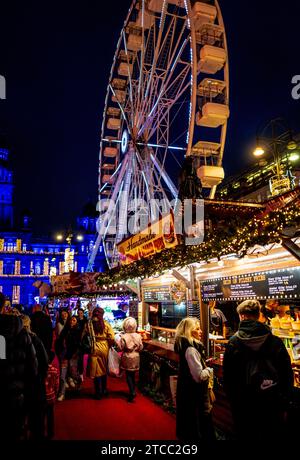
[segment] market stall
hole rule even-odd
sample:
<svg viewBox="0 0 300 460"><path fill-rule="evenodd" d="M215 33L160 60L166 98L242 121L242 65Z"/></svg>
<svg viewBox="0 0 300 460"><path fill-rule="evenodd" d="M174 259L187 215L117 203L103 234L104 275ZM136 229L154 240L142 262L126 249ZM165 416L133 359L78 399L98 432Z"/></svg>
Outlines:
<svg viewBox="0 0 300 460"><path fill-rule="evenodd" d="M78 308L82 308L86 317L90 318L93 310L96 306L104 308L105 313L103 318L112 325L113 329L117 331L121 330L123 320L130 315L136 316L137 306L137 295L124 285L114 284L101 287L97 285L96 280L102 274L98 273L80 273L71 272L60 275L51 277L52 291L49 300L49 312L54 323L59 308L67 308L72 314L76 315Z"/></svg>

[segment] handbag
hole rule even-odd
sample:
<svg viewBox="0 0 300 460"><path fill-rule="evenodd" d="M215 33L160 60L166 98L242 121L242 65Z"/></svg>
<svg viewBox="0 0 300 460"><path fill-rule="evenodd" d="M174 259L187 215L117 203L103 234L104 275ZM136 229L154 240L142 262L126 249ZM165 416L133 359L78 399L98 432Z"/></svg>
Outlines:
<svg viewBox="0 0 300 460"><path fill-rule="evenodd" d="M93 344L92 339L89 333L87 333L83 335L80 346L81 350L84 354L88 354L92 353L92 346Z"/></svg>
<svg viewBox="0 0 300 460"><path fill-rule="evenodd" d="M95 337L93 327L90 321L89 321L87 325L87 329L85 333L83 334L80 345L81 351L85 354L89 354L93 353L94 349Z"/></svg>
<svg viewBox="0 0 300 460"><path fill-rule="evenodd" d="M109 350L108 357L108 372L110 376L115 377L119 377L120 375L120 364L121 358L119 354L114 348L110 348Z"/></svg>

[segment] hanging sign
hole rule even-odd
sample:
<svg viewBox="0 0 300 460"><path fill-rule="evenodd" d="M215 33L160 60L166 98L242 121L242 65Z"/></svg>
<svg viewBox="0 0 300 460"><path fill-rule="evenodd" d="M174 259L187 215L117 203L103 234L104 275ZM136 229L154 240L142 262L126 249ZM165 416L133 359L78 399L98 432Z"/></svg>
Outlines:
<svg viewBox="0 0 300 460"><path fill-rule="evenodd" d="M287 299L300 298L300 267L294 267L294 268L254 273L246 275L242 275L216 279L212 279L201 282L202 294L203 301L216 300L236 300L253 298L262 299L272 298L281 299Z"/></svg>
<svg viewBox="0 0 300 460"><path fill-rule="evenodd" d="M134 235L124 240L117 245L117 248L120 255L121 265L128 264L155 254L167 248L171 248L177 245L178 243L177 237L175 233L174 218L172 213L170 213L150 225L140 233Z"/></svg>

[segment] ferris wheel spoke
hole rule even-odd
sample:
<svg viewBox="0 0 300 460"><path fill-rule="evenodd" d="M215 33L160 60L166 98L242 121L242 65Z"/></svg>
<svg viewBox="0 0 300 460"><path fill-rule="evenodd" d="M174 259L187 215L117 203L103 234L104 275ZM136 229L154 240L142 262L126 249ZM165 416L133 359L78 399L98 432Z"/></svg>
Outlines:
<svg viewBox="0 0 300 460"><path fill-rule="evenodd" d="M131 73L129 70L130 66L129 65L129 58L126 39L124 28L123 30L123 42L126 56L127 60L128 70L129 88L129 95L131 106L131 117L132 127L134 123L134 117L133 106L134 108L133 99L133 87L132 82Z"/></svg>
<svg viewBox="0 0 300 460"><path fill-rule="evenodd" d="M152 124L152 128L149 133L149 140L154 134L158 128L158 124L169 116L170 111L177 102L190 86L190 81L189 81L185 83L185 81L189 76L189 71L187 66L182 72L182 78L180 83L180 87L178 88L178 92L174 98L174 99L167 100L161 107L161 112L164 112L163 113L160 118L156 117ZM172 84L170 87L171 88Z"/></svg>
<svg viewBox="0 0 300 460"><path fill-rule="evenodd" d="M159 93L155 99L155 102L150 111L147 115L145 123L141 127L139 131L140 136L148 127L152 122L157 110L158 105L162 99L166 100L168 105L173 104L180 98L182 94L191 83L190 80L186 84L186 80L190 73L191 66L190 63L185 65L179 72L177 76L172 80L176 66L179 65L180 57L189 41L186 39L184 43L183 43L180 51L176 57L175 62L170 63L170 66L167 70L164 79L161 83L159 90ZM176 87L178 87L177 93L176 91ZM172 63L172 69L170 68Z"/></svg>
<svg viewBox="0 0 300 460"><path fill-rule="evenodd" d="M152 153L150 156L152 161L156 168L159 172L164 181L168 187L173 196L173 198L176 198L178 194L178 191L172 180L170 178L166 172L158 159Z"/></svg>
<svg viewBox="0 0 300 460"><path fill-rule="evenodd" d="M188 42L187 38L182 44L182 39L186 26L186 22L184 18L180 17L183 22L180 33L176 40L174 49L172 51L176 26L178 21L178 17L173 17L169 25L168 29L164 34L165 36L160 48L157 52L158 56L153 64L151 77L149 80L148 86L145 93L145 102L147 100L148 91L150 87L149 100L157 101L157 97L158 84L160 82L159 97L163 97L162 96L166 90L166 84L172 77L175 68ZM159 62L160 66L160 75L156 74L157 70L157 60L162 59L166 47L168 51L166 54L165 62ZM147 120L148 114L154 111L153 107L148 110L147 114L145 103L143 109L143 116L139 117L142 119ZM141 128L139 134L144 130ZM155 67L155 73L153 72ZM150 97L155 95L156 97Z"/></svg>
<svg viewBox="0 0 300 460"><path fill-rule="evenodd" d="M163 37L163 30L166 17L167 5L167 4L164 0L163 5L163 7L161 13L160 22L157 40L154 44L155 47L153 55L153 60L151 64L151 69L150 74L144 95L144 101L147 101L148 97L151 99L151 95L152 91L150 92L154 79L154 78L156 71L157 61L159 57L159 53L160 49L161 41ZM156 29L156 22L154 25L155 31ZM155 40L155 36L154 34L154 38Z"/></svg>
<svg viewBox="0 0 300 460"><path fill-rule="evenodd" d="M120 109L127 126L127 129L131 129L130 128L127 117L125 113L124 109L118 97L111 84L109 84L109 87L112 93L115 98L118 105Z"/></svg>

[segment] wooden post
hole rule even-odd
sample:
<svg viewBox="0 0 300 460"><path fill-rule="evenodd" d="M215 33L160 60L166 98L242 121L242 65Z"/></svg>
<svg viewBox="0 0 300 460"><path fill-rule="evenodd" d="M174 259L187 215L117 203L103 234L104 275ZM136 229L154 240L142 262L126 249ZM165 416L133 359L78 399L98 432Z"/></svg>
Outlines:
<svg viewBox="0 0 300 460"><path fill-rule="evenodd" d="M201 283L202 282L198 281L198 291L199 295L200 311L200 320L202 332L202 341L204 345L206 354L206 356L209 356L209 313L208 304L202 301L201 290Z"/></svg>

